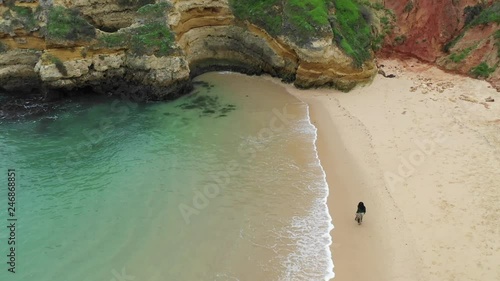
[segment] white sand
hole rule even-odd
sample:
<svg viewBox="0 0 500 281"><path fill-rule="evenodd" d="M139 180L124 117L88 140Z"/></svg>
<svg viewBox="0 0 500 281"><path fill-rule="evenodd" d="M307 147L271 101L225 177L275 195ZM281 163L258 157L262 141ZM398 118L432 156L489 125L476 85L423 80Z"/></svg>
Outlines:
<svg viewBox="0 0 500 281"><path fill-rule="evenodd" d="M500 280L500 95L486 82L442 72L436 68L412 60L403 62L387 60L382 62L386 74L396 74L397 78L388 78L378 75L371 85L358 88L349 93L341 93L331 90L313 90L303 91L288 87L289 91L310 105L312 118L319 131L319 153L331 189L329 202L334 224L332 249L336 276L333 280L352 281L422 280L427 281L476 280L481 281ZM358 226L353 218L358 201L364 201L368 209L363 225ZM496 102L483 102L491 96Z"/></svg>

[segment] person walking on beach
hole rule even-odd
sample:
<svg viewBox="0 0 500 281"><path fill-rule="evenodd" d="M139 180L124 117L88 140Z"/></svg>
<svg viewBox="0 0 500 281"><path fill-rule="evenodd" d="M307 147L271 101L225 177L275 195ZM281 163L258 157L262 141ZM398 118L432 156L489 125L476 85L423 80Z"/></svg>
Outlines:
<svg viewBox="0 0 500 281"><path fill-rule="evenodd" d="M355 220L359 223L357 224L360 225L362 223L363 217L366 212L366 207L365 207L363 202L359 202L357 208Z"/></svg>

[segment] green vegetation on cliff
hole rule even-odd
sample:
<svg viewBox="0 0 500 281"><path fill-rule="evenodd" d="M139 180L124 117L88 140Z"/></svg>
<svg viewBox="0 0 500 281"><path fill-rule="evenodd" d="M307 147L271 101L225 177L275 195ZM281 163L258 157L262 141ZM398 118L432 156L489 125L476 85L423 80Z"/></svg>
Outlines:
<svg viewBox="0 0 500 281"><path fill-rule="evenodd" d="M449 53L452 47L453 48L456 44L457 42L461 40L464 36L465 35L465 31L463 32L447 43L443 46L443 51L447 53Z"/></svg>
<svg viewBox="0 0 500 281"><path fill-rule="evenodd" d="M407 39L406 35L400 35L394 38L394 40L395 44L400 45L404 43Z"/></svg>
<svg viewBox="0 0 500 281"><path fill-rule="evenodd" d="M285 3L284 11L286 18L298 31L304 35L310 34L316 32L317 29L325 29L329 25L328 16L328 10L327 3L323 0L312 0L308 1L296 0L290 0Z"/></svg>
<svg viewBox="0 0 500 281"><path fill-rule="evenodd" d="M282 8L281 1L273 0L230 0L230 4L236 17L240 19L247 20L265 29L272 35L279 35L282 31L283 25Z"/></svg>
<svg viewBox="0 0 500 281"><path fill-rule="evenodd" d="M403 10L404 13L409 13L413 10L414 6L413 0L409 0L411 1L408 1Z"/></svg>
<svg viewBox="0 0 500 281"><path fill-rule="evenodd" d="M496 69L496 67L489 67L489 65L485 62L481 62L480 64L470 70L471 75L475 77L476 78L488 78L492 72L493 73Z"/></svg>
<svg viewBox="0 0 500 281"><path fill-rule="evenodd" d="M333 2L336 11L335 16L332 17L332 26L336 42L346 53L353 58L356 66L359 67L367 60L371 58L371 52L373 36L372 37L371 28L368 22L368 18L361 13L360 6L352 0L337 0Z"/></svg>
<svg viewBox="0 0 500 281"><path fill-rule="evenodd" d="M468 6L464 8L464 13L465 17L464 26L466 26L470 24L470 22L476 18L484 9L484 5L480 3L481 4L479 4L472 6Z"/></svg>
<svg viewBox="0 0 500 281"><path fill-rule="evenodd" d="M131 30L130 49L133 53L140 55L149 55L166 56L171 54L175 40L174 35L166 23L166 12L172 6L168 3L163 2L161 3L145 5L138 10L138 14L142 17L143 25Z"/></svg>
<svg viewBox="0 0 500 281"><path fill-rule="evenodd" d="M304 45L312 41L311 39L322 37L328 30L328 8L325 0L313 0L305 2L298 0L290 0L286 1L276 0L230 0L230 4L236 17L243 20L247 20L263 28L273 36L282 35L286 35L291 37L298 43Z"/></svg>
<svg viewBox="0 0 500 281"><path fill-rule="evenodd" d="M449 52L456 44L459 41L464 37L466 31L471 28L475 26L482 25L486 25L491 23L495 23L500 24L500 1L496 1L488 7L484 7L484 4L480 4L471 7L469 6L464 9L464 13L466 16L465 21L465 25L462 32L448 43L444 45L444 51Z"/></svg>
<svg viewBox="0 0 500 281"><path fill-rule="evenodd" d="M472 50L476 48L476 46L472 46L463 50L459 53L452 53L449 57L449 59L455 63L458 63L462 61L469 55Z"/></svg>
<svg viewBox="0 0 500 281"><path fill-rule="evenodd" d="M468 27L492 23L496 23L500 24L500 3L499 1L495 1L491 6L485 9L476 17L472 20L471 21Z"/></svg>
<svg viewBox="0 0 500 281"><path fill-rule="evenodd" d="M140 17L141 26L123 29L118 32L100 35L98 42L101 47L112 48L119 48L128 49L133 53L137 55L147 55L166 56L171 54L174 50L175 36L166 23L166 12L172 6L168 3L163 2L156 4L149 4L142 7L136 11Z"/></svg>
<svg viewBox="0 0 500 281"><path fill-rule="evenodd" d="M500 30L497 30L494 35L495 41L496 39L495 45L497 48L497 57L500 58Z"/></svg>
<svg viewBox="0 0 500 281"><path fill-rule="evenodd" d="M100 37L99 40L102 46L106 47L107 48L123 48L128 45L129 36L128 34L116 32L116 33L105 34Z"/></svg>
<svg viewBox="0 0 500 281"><path fill-rule="evenodd" d="M8 21L4 21L0 26L0 31L7 33L13 32L17 29L23 29L28 32L36 30L39 26L36 17L39 13L40 9L33 10L29 7L17 6L13 4L7 6L7 9L2 13L1 18Z"/></svg>
<svg viewBox="0 0 500 281"><path fill-rule="evenodd" d="M500 30L497 30L494 35L495 40L496 39L500 39Z"/></svg>
<svg viewBox="0 0 500 281"><path fill-rule="evenodd" d="M282 1L278 0L230 0L230 4L234 14L237 18L251 22L263 28L273 36L285 35L301 45L309 45L314 39L323 38L333 35L338 46L348 55L353 58L354 63L358 68L367 60L371 58L371 50L373 38L369 21L371 16L370 11L351 0L313 0L309 1L293 0Z"/></svg>
<svg viewBox="0 0 500 281"><path fill-rule="evenodd" d="M373 3L367 0L355 0L361 8L362 14L369 24L371 22L371 28L373 28L373 37L371 46L374 51L377 51L381 49L385 39L388 35L392 33L394 28L394 24L396 20L396 16L394 12L383 5L379 3ZM398 35L394 40L394 44L403 44L407 39L405 35ZM366 12L363 11L367 9L364 7L369 7L374 15L370 15L370 17L367 17ZM370 21L375 21L375 18L378 18L380 25L375 24Z"/></svg>
<svg viewBox="0 0 500 281"><path fill-rule="evenodd" d="M19 16L24 17L31 17L33 16L33 12L32 12L31 8L20 6L10 6L9 8L13 11Z"/></svg>
<svg viewBox="0 0 500 281"><path fill-rule="evenodd" d="M69 9L59 6L55 6L49 9L47 27L47 36L49 39L60 40L79 41L77 40L90 40L96 36L95 28L86 21L77 10Z"/></svg>
<svg viewBox="0 0 500 281"><path fill-rule="evenodd" d="M137 12L139 15L144 16L150 19L153 18L164 17L165 13L171 6L171 4L166 2L161 2L161 3L145 5L138 9Z"/></svg>
<svg viewBox="0 0 500 281"><path fill-rule="evenodd" d="M1 41L0 44L0 53L2 53L8 51L8 46L4 45Z"/></svg>
<svg viewBox="0 0 500 281"><path fill-rule="evenodd" d="M160 56L165 56L170 54L172 50L172 46L174 42L174 35L170 30L164 23L158 22L152 22L136 28L132 31L131 42L131 51L139 55L149 55L154 54Z"/></svg>
<svg viewBox="0 0 500 281"><path fill-rule="evenodd" d="M38 25L37 24L35 19L34 14L31 8L18 6L13 6L9 8L14 11L18 18L22 20L24 25L28 30L33 28Z"/></svg>

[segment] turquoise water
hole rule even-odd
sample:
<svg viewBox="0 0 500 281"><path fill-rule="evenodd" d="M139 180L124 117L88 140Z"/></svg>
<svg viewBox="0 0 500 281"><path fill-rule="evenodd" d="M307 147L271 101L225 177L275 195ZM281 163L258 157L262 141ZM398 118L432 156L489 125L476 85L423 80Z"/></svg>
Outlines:
<svg viewBox="0 0 500 281"><path fill-rule="evenodd" d="M329 248L331 221L326 209L327 186L315 149L316 130L309 121L307 106L285 92L283 88L263 79L234 74L210 73L197 78L204 84L198 84L192 94L170 103L139 104L103 97L91 97L78 99L41 118L0 123L0 169L4 175L9 168L16 169L17 193L16 274L7 272L7 230L0 230L0 280L53 281L90 280L94 281L155 280L325 280L333 274ZM0 197L0 222L7 224L6 176L0 180L5 188Z"/></svg>

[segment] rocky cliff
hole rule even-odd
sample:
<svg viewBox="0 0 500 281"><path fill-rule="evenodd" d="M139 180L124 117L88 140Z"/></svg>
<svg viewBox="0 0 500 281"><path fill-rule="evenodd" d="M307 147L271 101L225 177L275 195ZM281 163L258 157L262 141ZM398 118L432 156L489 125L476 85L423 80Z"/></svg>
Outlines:
<svg viewBox="0 0 500 281"><path fill-rule="evenodd" d="M377 70L372 58L370 21L352 0L343 0L341 4L334 4L329 1L319 1L305 6L296 0L284 1L173 0L169 1L135 0L72 0L35 1L5 1L0 7L0 90L15 94L25 94L42 90L48 98L80 89L90 89L95 92L116 95L134 95L142 99L160 100L173 98L190 90L190 79L198 74L212 70L232 70L253 74L267 73L302 87L332 86L347 90L359 83L369 82ZM349 24L358 24L362 32L354 33ZM349 19L344 16L345 12L349 12ZM267 4L266 11L259 11Z"/></svg>
<svg viewBox="0 0 500 281"><path fill-rule="evenodd" d="M357 84L369 82L376 72L373 51L381 50L383 54L405 54L436 64L446 69L486 79L500 88L499 56L500 36L499 29L500 1L446 0L438 2L427 0L371 0L317 0L313 1L285 0L47 0L43 1L31 0L17 1L0 1L0 91L20 95L43 92L46 97L56 97L82 89L110 95L132 95L138 99L164 100L174 98L190 90L192 77L211 70L232 70L252 74L267 73L304 88L326 86L348 90Z"/></svg>
<svg viewBox="0 0 500 281"><path fill-rule="evenodd" d="M43 91L47 97L55 97L81 89L89 89L97 93L117 95L127 95L139 100L151 99L156 100L173 98L190 90L189 66L182 51L178 47L165 19L166 4L139 13L137 2L121 1L100 2L96 11L89 8L95 4L91 1L65 1L22 3L0 6L2 17L0 21L0 88L10 93L24 94ZM107 32L98 28L108 30L119 28L113 32ZM105 18L104 11L108 11L111 15Z"/></svg>
<svg viewBox="0 0 500 281"><path fill-rule="evenodd" d="M385 41L384 51L390 55L397 53L413 56L427 62L434 63L447 70L453 71L490 81L500 91L500 1L460 0L446 0L437 2L432 0L409 0L405 1L393 0L385 0L385 6L395 12L396 18L394 31Z"/></svg>

